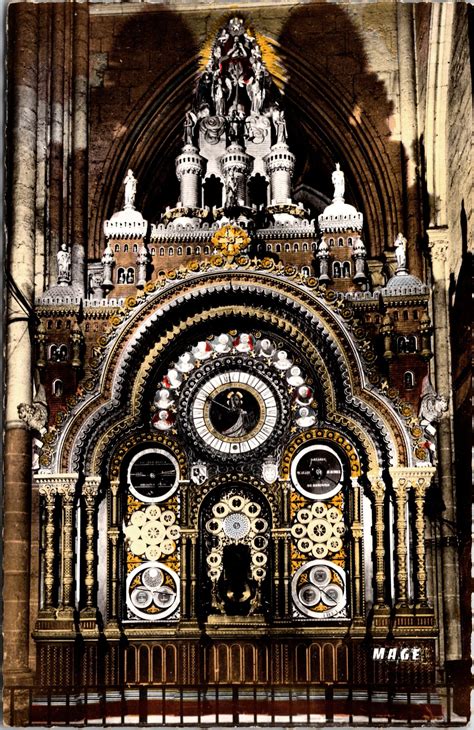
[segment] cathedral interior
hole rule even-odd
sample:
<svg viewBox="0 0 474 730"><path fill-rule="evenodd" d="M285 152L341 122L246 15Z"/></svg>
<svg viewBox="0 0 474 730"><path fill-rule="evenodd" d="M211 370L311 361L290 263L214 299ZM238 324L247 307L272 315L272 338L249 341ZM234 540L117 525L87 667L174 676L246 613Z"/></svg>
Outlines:
<svg viewBox="0 0 474 730"><path fill-rule="evenodd" d="M210 6L204 2L71 2L22 2L9 5L7 66L6 283L3 606L5 723L12 725L94 724L305 725L344 722L468 723L470 655L470 443L469 277L473 224L472 201L470 7L460 3L388 3L262 2Z"/></svg>

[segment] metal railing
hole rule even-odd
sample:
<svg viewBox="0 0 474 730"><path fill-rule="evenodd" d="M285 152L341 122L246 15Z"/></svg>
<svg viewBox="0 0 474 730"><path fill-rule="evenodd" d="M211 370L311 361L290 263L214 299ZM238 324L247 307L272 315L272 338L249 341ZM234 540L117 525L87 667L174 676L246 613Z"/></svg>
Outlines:
<svg viewBox="0 0 474 730"><path fill-rule="evenodd" d="M445 686L423 690L377 687L358 687L325 685L282 686L220 684L195 687L163 685L125 685L121 687L59 687L39 688L7 687L4 698L7 709L4 719L10 725L66 726L109 725L165 725L169 727L258 726L315 726L328 723L345 726L371 726L392 721L414 726L464 726L467 720L455 716L452 710L453 688Z"/></svg>

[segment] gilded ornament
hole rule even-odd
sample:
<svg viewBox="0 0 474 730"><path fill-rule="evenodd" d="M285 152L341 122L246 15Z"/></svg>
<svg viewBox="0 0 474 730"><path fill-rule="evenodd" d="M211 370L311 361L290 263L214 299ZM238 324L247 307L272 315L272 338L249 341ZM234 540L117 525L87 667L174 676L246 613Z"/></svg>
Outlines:
<svg viewBox="0 0 474 730"><path fill-rule="evenodd" d="M137 305L137 301L136 297L132 296L130 296L125 299L124 305L127 309L131 309L133 308Z"/></svg>
<svg viewBox="0 0 474 730"><path fill-rule="evenodd" d="M414 452L416 457L421 461L423 461L427 460L428 456L426 450L420 447L417 447Z"/></svg>
<svg viewBox="0 0 474 730"><path fill-rule="evenodd" d="M214 234L211 240L216 250L219 251L226 256L232 258L236 256L248 246L250 242L250 238L247 232L240 227L230 224L226 224Z"/></svg>

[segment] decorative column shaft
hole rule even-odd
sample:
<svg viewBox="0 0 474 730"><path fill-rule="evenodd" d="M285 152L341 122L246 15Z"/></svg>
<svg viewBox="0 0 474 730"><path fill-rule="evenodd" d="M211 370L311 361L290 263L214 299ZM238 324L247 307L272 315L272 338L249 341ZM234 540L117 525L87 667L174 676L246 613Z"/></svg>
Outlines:
<svg viewBox="0 0 474 730"><path fill-rule="evenodd" d="M61 562L61 586L62 590L61 601L61 610L66 613L71 613L74 605L74 594L73 590L74 580L74 546L73 542L74 526L74 509L75 487L70 484L58 487L58 492L61 496L62 508L62 539Z"/></svg>
<svg viewBox="0 0 474 730"><path fill-rule="evenodd" d="M118 506L117 501L119 486L119 480L112 480L110 484L109 511L110 519L110 525L107 534L109 541L110 560L109 567L110 572L109 617L109 621L107 625L107 635L118 633L118 602L119 598L118 593L119 589L118 572L118 545L120 533L118 522Z"/></svg>
<svg viewBox="0 0 474 730"><path fill-rule="evenodd" d="M85 508L86 518L85 534L86 536L86 546L85 555L86 571L84 583L85 585L85 606L86 612L95 612L96 607L96 603L94 599L94 589L96 581L97 552L95 538L96 530L95 526L96 520L96 501L98 494L100 479L97 477L87 477L84 485L82 489L82 494Z"/></svg>
<svg viewBox="0 0 474 730"><path fill-rule="evenodd" d="M357 479L358 478L351 478L354 504L354 517L351 528L353 538L354 552L354 563L353 561L355 598L354 603L354 617L360 617L363 615L363 602L362 579L361 569L362 567L362 546L361 542L362 538L363 530L361 510L361 489Z"/></svg>
<svg viewBox="0 0 474 730"><path fill-rule="evenodd" d="M413 481L415 505L416 556L416 566L417 564L416 577L417 599L416 603L417 607L424 607L428 606L426 585L427 581L426 562L425 533L426 528L424 511L425 499L425 494L435 470L433 469L431 474L419 477Z"/></svg>
<svg viewBox="0 0 474 730"><path fill-rule="evenodd" d="M375 602L378 606L385 607L385 554L384 535L385 531L384 514L385 485L381 477L369 477L371 488L374 496L375 508L375 553L376 561L375 584L376 589Z"/></svg>
<svg viewBox="0 0 474 730"><path fill-rule="evenodd" d="M176 159L176 174L180 184L180 198L183 207L200 207L201 197L200 183L204 167L204 160L200 155L198 149L191 145L185 145L181 153Z"/></svg>
<svg viewBox="0 0 474 730"><path fill-rule="evenodd" d="M268 176L269 174L271 185L271 204L291 204L291 183L295 162L295 156L290 151L288 147L284 142L273 146L269 154L264 159Z"/></svg>
<svg viewBox="0 0 474 730"><path fill-rule="evenodd" d="M283 616L289 616L290 614L290 572L290 561L291 539L289 531L285 531L283 538L284 540L283 545L284 549L283 558L283 599L284 605Z"/></svg>
<svg viewBox="0 0 474 730"><path fill-rule="evenodd" d="M399 607L407 605L408 598L407 587L408 578L407 571L407 555L406 532L407 527L406 518L406 510L409 486L405 478L394 479L393 487L396 497L396 519L397 537L396 544L397 566L397 584L398 588L397 605Z"/></svg>
<svg viewBox="0 0 474 730"><path fill-rule="evenodd" d="M43 575L44 587L44 602L43 609L50 610L53 606L53 600L55 579L54 572L55 546L55 532L54 515L57 490L55 486L45 486L39 487L39 493L43 500L45 512L45 531L44 554L44 571Z"/></svg>
<svg viewBox="0 0 474 730"><path fill-rule="evenodd" d="M197 537L197 533L194 531L190 533L191 542L190 563L190 573L191 577L190 592L190 619L196 619L196 587L197 583L196 578L196 563Z"/></svg>

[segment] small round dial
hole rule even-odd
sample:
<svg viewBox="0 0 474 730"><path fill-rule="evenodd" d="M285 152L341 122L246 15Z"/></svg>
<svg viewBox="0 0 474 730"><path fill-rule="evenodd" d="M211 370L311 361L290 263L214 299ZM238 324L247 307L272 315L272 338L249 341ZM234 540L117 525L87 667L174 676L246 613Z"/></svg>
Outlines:
<svg viewBox="0 0 474 730"><path fill-rule="evenodd" d="M341 489L343 477L343 468L341 460L334 450L329 447L321 445L311 445L301 450L293 460L291 468L291 475L294 486L304 495L312 500L331 497Z"/></svg>
<svg viewBox="0 0 474 730"><path fill-rule="evenodd" d="M172 455L161 449L145 449L132 458L128 468L128 483L130 492L138 499L143 502L160 502L168 498L176 489L178 482L178 463Z"/></svg>
<svg viewBox="0 0 474 730"><path fill-rule="evenodd" d="M274 393L264 380L256 375L242 370L235 370L215 375L200 386L192 402L191 413L195 429L206 445L223 454L236 454L249 452L263 445L271 435L277 423L278 415L277 401Z"/></svg>

